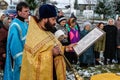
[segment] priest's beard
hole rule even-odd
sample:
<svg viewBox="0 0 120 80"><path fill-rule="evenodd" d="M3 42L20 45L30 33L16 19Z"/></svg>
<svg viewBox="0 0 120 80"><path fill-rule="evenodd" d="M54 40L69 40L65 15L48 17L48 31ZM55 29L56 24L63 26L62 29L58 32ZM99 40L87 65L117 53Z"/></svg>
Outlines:
<svg viewBox="0 0 120 80"><path fill-rule="evenodd" d="M48 31L53 31L53 30L55 27L54 28L55 24L56 23L52 24L51 24L49 20L48 20L46 24L45 25L45 30Z"/></svg>

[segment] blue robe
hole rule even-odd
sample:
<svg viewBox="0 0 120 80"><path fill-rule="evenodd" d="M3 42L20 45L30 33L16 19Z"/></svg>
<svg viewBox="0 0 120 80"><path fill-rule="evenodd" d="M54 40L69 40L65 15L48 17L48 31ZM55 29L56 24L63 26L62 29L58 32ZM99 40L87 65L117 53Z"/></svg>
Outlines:
<svg viewBox="0 0 120 80"><path fill-rule="evenodd" d="M22 60L22 54L26 38L27 28L28 30L28 25L27 23L22 21L17 18L15 18L12 22L9 29L7 42L7 46L6 59L4 74L4 80L20 80L20 71Z"/></svg>
<svg viewBox="0 0 120 80"><path fill-rule="evenodd" d="M93 45L91 45L88 49L87 48L79 58L80 62L86 64L91 65L95 63L95 61L93 49ZM81 31L81 36L82 38L88 34L90 32L84 29L85 30Z"/></svg>

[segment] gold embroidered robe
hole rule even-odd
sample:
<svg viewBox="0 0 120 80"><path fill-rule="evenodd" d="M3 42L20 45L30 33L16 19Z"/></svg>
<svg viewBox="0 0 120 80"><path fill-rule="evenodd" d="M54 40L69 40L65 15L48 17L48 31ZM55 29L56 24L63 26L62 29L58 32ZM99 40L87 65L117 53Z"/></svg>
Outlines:
<svg viewBox="0 0 120 80"><path fill-rule="evenodd" d="M28 31L26 41L24 50L23 54L22 65L21 69L20 80L53 80L53 59L54 61L56 71L57 79L58 80L66 80L66 68L64 58L62 56L58 56L54 58L53 57L52 52L52 48L53 48L55 44L59 44L62 52L62 54L64 50L62 49L64 48L60 43L54 36L52 33L47 31L41 30L33 18L31 17L30 19Z"/></svg>

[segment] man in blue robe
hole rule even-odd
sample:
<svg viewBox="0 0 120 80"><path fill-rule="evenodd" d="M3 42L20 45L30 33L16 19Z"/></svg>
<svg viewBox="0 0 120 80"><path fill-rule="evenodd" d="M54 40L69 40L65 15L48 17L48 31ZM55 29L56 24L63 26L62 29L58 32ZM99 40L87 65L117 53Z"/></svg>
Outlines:
<svg viewBox="0 0 120 80"><path fill-rule="evenodd" d="M4 74L4 80L19 80L20 78L20 71L22 60L22 54L26 38L27 31L28 27L28 23L24 21L26 20L24 19L28 19L29 13L29 9L28 5L24 2L19 2L21 3L18 3L17 7L16 7L18 15L12 22L9 29L7 42L7 46L6 59Z"/></svg>

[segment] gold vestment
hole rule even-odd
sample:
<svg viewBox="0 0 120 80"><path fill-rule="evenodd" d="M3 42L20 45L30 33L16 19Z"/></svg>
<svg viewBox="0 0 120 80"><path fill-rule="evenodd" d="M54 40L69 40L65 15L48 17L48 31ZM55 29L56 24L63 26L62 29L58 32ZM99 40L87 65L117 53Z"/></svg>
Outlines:
<svg viewBox="0 0 120 80"><path fill-rule="evenodd" d="M64 48L61 44L55 37L51 32L42 30L43 29L40 29L38 25L33 18L32 16L30 19L28 31L26 39L25 47L23 53L22 65L21 69L20 80L53 80L53 61L54 59L54 63L56 72L57 80L66 80L66 68L64 58L61 56L57 56L54 58L53 59L52 48L56 45L54 44L58 44L60 46L62 53L64 53L64 49L62 48Z"/></svg>

